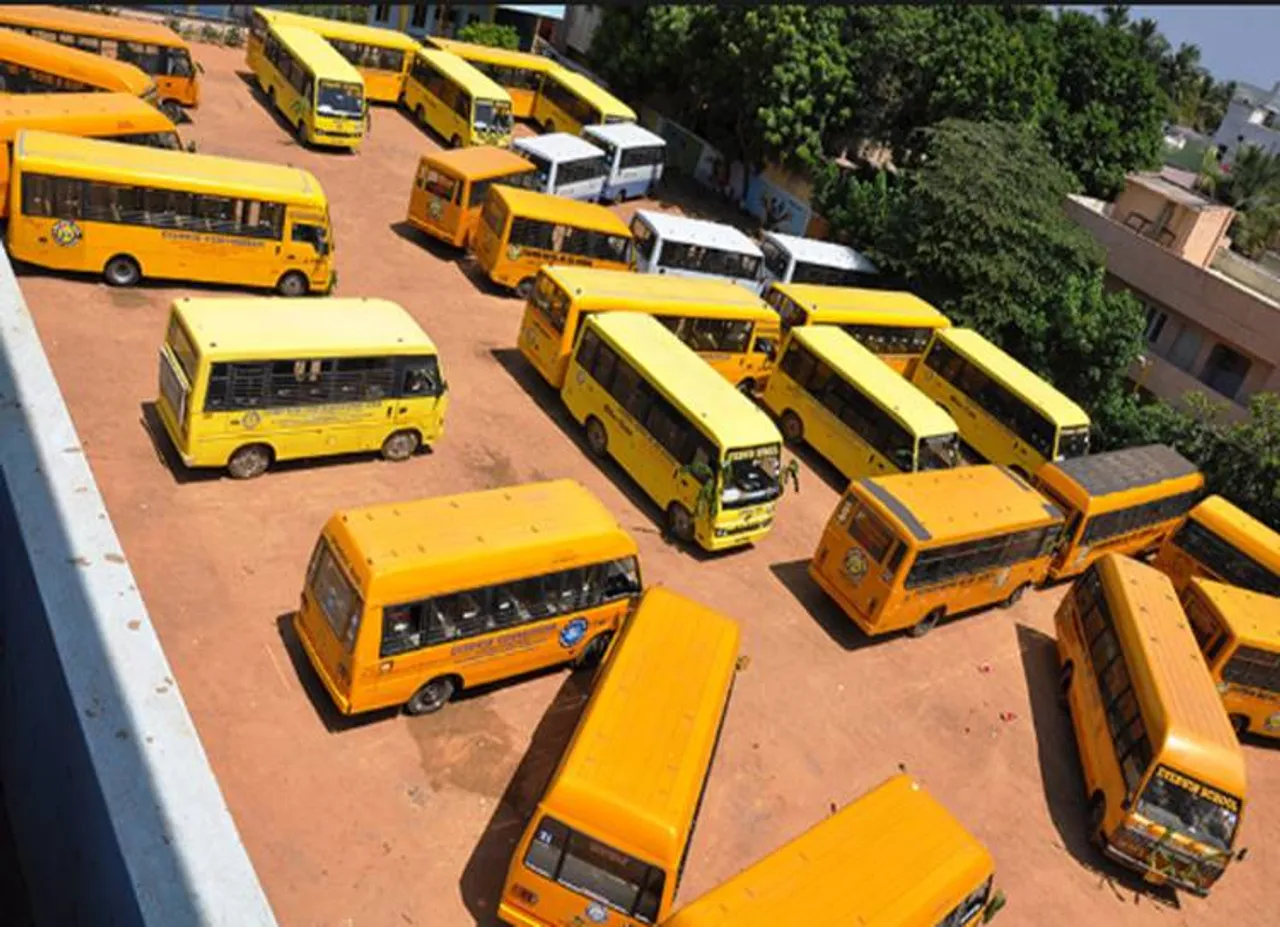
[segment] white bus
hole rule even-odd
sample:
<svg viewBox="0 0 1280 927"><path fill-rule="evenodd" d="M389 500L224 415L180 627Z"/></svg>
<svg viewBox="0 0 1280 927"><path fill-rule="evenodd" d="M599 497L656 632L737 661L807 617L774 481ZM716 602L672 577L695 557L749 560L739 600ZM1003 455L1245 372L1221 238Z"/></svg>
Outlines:
<svg viewBox="0 0 1280 927"><path fill-rule="evenodd" d="M631 229L636 248L637 272L678 275L694 278L717 278L731 280L757 293L761 293L760 270L762 263L762 253L758 245L738 229L722 223L639 209L632 218Z"/></svg>
<svg viewBox="0 0 1280 927"><path fill-rule="evenodd" d="M881 279L879 270L873 262L856 250L840 244L773 232L765 232L760 245L763 255L762 279L765 289L772 282L814 284L845 287L876 288Z"/></svg>
<svg viewBox="0 0 1280 927"><path fill-rule="evenodd" d="M547 135L514 139L512 148L535 165L534 189L540 192L588 202L597 202L603 190L608 172L607 158L601 149L577 136L566 133L555 133Z"/></svg>
<svg viewBox="0 0 1280 927"><path fill-rule="evenodd" d="M604 125L590 125L583 128L582 137L602 149L605 153L609 169L601 199L610 202L620 202L632 197L651 195L663 173L666 145L664 138L634 123L615 123Z"/></svg>

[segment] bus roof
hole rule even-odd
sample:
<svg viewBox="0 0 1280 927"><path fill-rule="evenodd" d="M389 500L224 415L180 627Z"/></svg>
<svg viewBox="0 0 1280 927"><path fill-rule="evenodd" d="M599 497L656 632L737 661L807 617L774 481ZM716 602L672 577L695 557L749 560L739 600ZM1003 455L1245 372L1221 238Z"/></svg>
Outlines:
<svg viewBox="0 0 1280 927"><path fill-rule="evenodd" d="M762 253L756 243L737 228L726 224L669 213L641 209L634 213L663 239L762 257Z"/></svg>
<svg viewBox="0 0 1280 927"><path fill-rule="evenodd" d="M48 71L52 62L56 62L58 75L103 89L125 92L141 97L155 92L155 83L151 77L132 64L30 36L10 29L0 28L0 61L11 61Z"/></svg>
<svg viewBox="0 0 1280 927"><path fill-rule="evenodd" d="M343 21L264 7L254 7L254 11L264 16L269 22L306 28L328 39L335 39L373 46L411 51L419 48L419 43L408 34L395 30L362 23Z"/></svg>
<svg viewBox="0 0 1280 927"><path fill-rule="evenodd" d="M583 136L590 138L599 138L621 148L666 146L665 138L634 122L624 122L601 125L591 125L583 127Z"/></svg>
<svg viewBox="0 0 1280 927"><path fill-rule="evenodd" d="M620 354L654 376L654 385L681 408L712 438L725 450L749 448L781 442L781 437L771 419L754 403L735 388L673 333L650 315L638 312L608 312L591 315L586 324L594 326L618 349Z"/></svg>
<svg viewBox="0 0 1280 927"><path fill-rule="evenodd" d="M879 273L878 268L871 260L852 248L837 243L774 232L764 232L764 238L773 240L799 261L818 264L844 270L857 271L868 273Z"/></svg>
<svg viewBox="0 0 1280 927"><path fill-rule="evenodd" d="M268 22L270 29L280 41L314 71L315 78L363 85L363 78L353 65L335 49L324 37L308 28L284 24L273 20Z"/></svg>
<svg viewBox="0 0 1280 927"><path fill-rule="evenodd" d="M583 552L605 558L635 556L637 546L601 501L581 484L568 478L423 499L340 510L331 517L328 530L340 532L349 550L359 554L351 564L366 588L371 580L402 584L425 572L428 578L452 565L467 564L471 577L506 569L511 576L530 560L540 560L543 567L552 562L570 566L580 563ZM487 571L480 563L492 564Z"/></svg>
<svg viewBox="0 0 1280 927"><path fill-rule="evenodd" d="M1171 480L1178 480L1199 473L1197 466L1170 447L1161 443L1097 453L1050 463L1043 470L1057 470L1091 497L1103 496Z"/></svg>
<svg viewBox="0 0 1280 927"><path fill-rule="evenodd" d="M546 76L556 80L601 112L602 116L615 116L635 121L637 117L633 109L588 78L572 70L553 63L551 68L547 70Z"/></svg>
<svg viewBox="0 0 1280 927"><path fill-rule="evenodd" d="M138 97L129 93L111 92L18 94L0 97L0 140L11 141L20 129L52 130L68 134L68 123L74 122L74 135L100 136L106 134L127 134L147 132L175 132L175 126L160 110Z"/></svg>
<svg viewBox="0 0 1280 927"><path fill-rule="evenodd" d="M955 817L920 784L906 774L894 776L665 920L662 927L776 927L783 924L835 924L884 927L933 922L984 882L995 866L989 851Z"/></svg>
<svg viewBox="0 0 1280 927"><path fill-rule="evenodd" d="M534 70L545 73L558 66L550 58L529 52L487 46L434 36L424 38L426 44L451 52L469 61L478 61L496 65Z"/></svg>
<svg viewBox="0 0 1280 927"><path fill-rule="evenodd" d="M0 9L0 25L18 25L58 32L63 31L105 38L132 40L161 46L187 48L186 40L162 23L123 16L100 14L64 6L40 5L2 5Z"/></svg>
<svg viewBox="0 0 1280 927"><path fill-rule="evenodd" d="M1089 426L1090 420L1083 408L1001 349L972 329L962 328L939 329L934 336L972 358L1022 399L1036 406L1059 428Z"/></svg>
<svg viewBox="0 0 1280 927"><path fill-rule="evenodd" d="M450 52L418 46L414 54L427 61L477 99L511 102L510 95L503 87L461 57Z"/></svg>
<svg viewBox="0 0 1280 927"><path fill-rule="evenodd" d="M913 536L922 547L945 543L997 529L1030 527L1063 521L1062 513L1013 472L1001 466L979 465L952 469L893 474L854 481L852 486L860 489L863 496L872 501L887 521L898 526L900 536Z"/></svg>
<svg viewBox="0 0 1280 927"><path fill-rule="evenodd" d="M535 166L524 158L508 149L485 145L427 152L422 157L422 162L442 169L452 176L474 180L486 179L491 177L515 175L535 170Z"/></svg>
<svg viewBox="0 0 1280 927"><path fill-rule="evenodd" d="M1208 774L1211 784L1243 799L1246 772L1239 742L1223 709L1221 699L1170 579L1163 573L1130 557L1109 553L1096 561L1125 656L1154 750L1163 749L1181 771ZM1147 686L1137 684L1145 678Z"/></svg>
<svg viewBox="0 0 1280 927"><path fill-rule="evenodd" d="M609 234L621 235L631 239L631 232L625 222L609 209L599 205L538 192L499 184L490 189L515 214L541 220L557 222L572 226L593 229Z"/></svg>
<svg viewBox="0 0 1280 927"><path fill-rule="evenodd" d="M776 314L751 291L729 279L691 278L636 273L627 271L564 265L546 265L542 271L583 307L612 309L630 306L638 299L643 301L646 311L665 309L677 310L697 304L700 313L712 317L719 315L718 309L736 318L753 317L776 321Z"/></svg>
<svg viewBox="0 0 1280 927"><path fill-rule="evenodd" d="M957 425L949 413L839 327L827 325L797 327L791 330L790 336L858 384L862 391L877 401L917 438L931 437L958 433Z"/></svg>
<svg viewBox="0 0 1280 927"><path fill-rule="evenodd" d="M1199 522L1224 538L1274 572L1280 573L1280 534L1276 531L1219 495L1209 495L1188 512L1188 517Z"/></svg>
<svg viewBox="0 0 1280 927"><path fill-rule="evenodd" d="M610 842L651 862L671 866L678 862L686 844L734 674L741 631L734 620L658 585L647 590L602 670L580 722L543 797L542 806L572 825L589 821L598 837L606 830Z"/></svg>
<svg viewBox="0 0 1280 927"><path fill-rule="evenodd" d="M1192 577L1190 583L1214 608L1229 628L1233 636L1243 644L1261 647L1273 651L1280 651L1280 598L1229 584L1218 582L1202 577Z"/></svg>
<svg viewBox="0 0 1280 927"><path fill-rule="evenodd" d="M555 162L577 160L594 157L604 157L604 151L578 136L562 132L513 139L513 147L519 150L526 150Z"/></svg>
<svg viewBox="0 0 1280 927"><path fill-rule="evenodd" d="M874 315L883 316L882 321L900 321L904 323L932 327L948 327L952 323L945 315L929 303L910 292L880 289L774 282L771 287L802 307L816 313L848 311L868 314L868 322Z"/></svg>
<svg viewBox="0 0 1280 927"><path fill-rule="evenodd" d="M57 174L60 168L73 170L77 176L99 177L126 183L142 181L176 186L196 192L250 197L326 209L326 199L317 179L310 172L300 168L172 150L166 150L32 130L21 130L15 144L15 159L26 169L36 166Z"/></svg>

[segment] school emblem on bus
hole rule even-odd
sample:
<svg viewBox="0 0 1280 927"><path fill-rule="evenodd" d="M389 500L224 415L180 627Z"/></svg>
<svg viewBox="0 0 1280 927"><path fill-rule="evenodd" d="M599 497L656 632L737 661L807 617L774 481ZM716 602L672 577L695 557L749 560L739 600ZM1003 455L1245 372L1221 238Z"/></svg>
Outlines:
<svg viewBox="0 0 1280 927"><path fill-rule="evenodd" d="M74 246L82 239L82 230L75 221L63 219L54 223L51 229L51 236L56 244L63 247Z"/></svg>
<svg viewBox="0 0 1280 927"><path fill-rule="evenodd" d="M256 427L260 422L260 413L254 410L250 410L243 415L242 420L242 424L247 428L251 429Z"/></svg>
<svg viewBox="0 0 1280 927"><path fill-rule="evenodd" d="M575 618L566 624L560 633L559 642L563 648L571 648L581 641L587 632L588 622L582 618Z"/></svg>
<svg viewBox="0 0 1280 927"><path fill-rule="evenodd" d="M868 563L866 556L860 548L851 548L844 560L844 569L854 583L859 583L867 571Z"/></svg>
<svg viewBox="0 0 1280 927"><path fill-rule="evenodd" d="M515 261L519 259L522 251L521 246L514 244L510 244L507 249L507 258L511 261Z"/></svg>
<svg viewBox="0 0 1280 927"><path fill-rule="evenodd" d="M441 216L443 211L443 206L442 201L438 198L432 198L428 205L428 212L431 218L438 220Z"/></svg>
<svg viewBox="0 0 1280 927"><path fill-rule="evenodd" d="M603 905L593 901L587 908L585 913L588 919L593 923L601 924L605 922L607 918L607 912Z"/></svg>

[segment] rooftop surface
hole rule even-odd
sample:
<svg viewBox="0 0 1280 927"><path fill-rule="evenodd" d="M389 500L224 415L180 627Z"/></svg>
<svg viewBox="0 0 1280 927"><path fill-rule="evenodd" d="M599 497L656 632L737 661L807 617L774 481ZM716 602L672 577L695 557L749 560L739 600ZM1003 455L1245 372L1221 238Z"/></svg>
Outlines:
<svg viewBox="0 0 1280 927"><path fill-rule="evenodd" d="M761 252L757 244L738 229L732 226L712 221L650 210L642 209L636 213L664 239L689 244L735 251L761 257Z"/></svg>

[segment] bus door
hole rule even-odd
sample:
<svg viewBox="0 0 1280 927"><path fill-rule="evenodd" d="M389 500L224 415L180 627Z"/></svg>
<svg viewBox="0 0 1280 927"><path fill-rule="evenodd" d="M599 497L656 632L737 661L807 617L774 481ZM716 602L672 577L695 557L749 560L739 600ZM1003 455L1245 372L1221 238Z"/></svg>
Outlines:
<svg viewBox="0 0 1280 927"><path fill-rule="evenodd" d="M323 286L329 277L329 255L331 248L327 218L324 214L306 211L290 210L288 224L285 230L284 239L276 248L276 253L283 256L285 266L280 270L281 275L289 269L301 270L313 283ZM274 285L276 281L272 280L269 285Z"/></svg>

